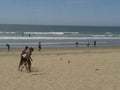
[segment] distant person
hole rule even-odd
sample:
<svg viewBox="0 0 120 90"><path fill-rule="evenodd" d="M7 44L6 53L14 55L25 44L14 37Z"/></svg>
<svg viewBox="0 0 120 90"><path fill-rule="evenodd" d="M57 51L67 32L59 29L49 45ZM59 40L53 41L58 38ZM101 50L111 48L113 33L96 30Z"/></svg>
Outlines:
<svg viewBox="0 0 120 90"><path fill-rule="evenodd" d="M28 46L25 46L24 51L23 49L20 55L20 60L18 68L19 71L22 64L24 59L23 55L26 54L27 54Z"/></svg>
<svg viewBox="0 0 120 90"><path fill-rule="evenodd" d="M31 34L29 34L29 37L31 37Z"/></svg>
<svg viewBox="0 0 120 90"><path fill-rule="evenodd" d="M75 43L76 45L77 48L79 43L78 42Z"/></svg>
<svg viewBox="0 0 120 90"><path fill-rule="evenodd" d="M90 45L89 41L88 40L87 47L91 46Z"/></svg>
<svg viewBox="0 0 120 90"><path fill-rule="evenodd" d="M94 41L94 46L96 46L96 41Z"/></svg>
<svg viewBox="0 0 120 90"><path fill-rule="evenodd" d="M38 46L38 50L41 51L41 42L39 42Z"/></svg>
<svg viewBox="0 0 120 90"><path fill-rule="evenodd" d="M8 44L5 45L8 47L8 51L10 51L10 45Z"/></svg>

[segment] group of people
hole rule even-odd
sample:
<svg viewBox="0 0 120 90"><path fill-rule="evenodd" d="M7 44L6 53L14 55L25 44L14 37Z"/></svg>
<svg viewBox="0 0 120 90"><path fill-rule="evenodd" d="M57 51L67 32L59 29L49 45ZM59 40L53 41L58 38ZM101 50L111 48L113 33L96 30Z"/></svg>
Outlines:
<svg viewBox="0 0 120 90"><path fill-rule="evenodd" d="M30 49L27 45L24 50L22 52L20 56L20 62L18 68L18 70L22 71L25 66L26 68L26 70L30 72L31 70L31 61L33 61L31 57L32 53L34 50L31 46Z"/></svg>
<svg viewBox="0 0 120 90"><path fill-rule="evenodd" d="M96 45L96 41L95 40L93 44L95 48ZM91 46L90 45L89 41L88 40L87 47Z"/></svg>
<svg viewBox="0 0 120 90"><path fill-rule="evenodd" d="M30 73L31 69L31 61L33 61L33 59L31 57L32 53L34 50L31 46L30 48L27 46L25 46L24 50L22 50L20 57L20 62L19 63L18 70L22 71L25 66L26 70L28 70ZM41 42L39 42L38 46L38 50L41 51Z"/></svg>
<svg viewBox="0 0 120 90"><path fill-rule="evenodd" d="M77 48L79 43L77 41L75 44ZM87 47L91 46L90 45L89 41L88 40ZM93 42L94 48L96 45L96 41Z"/></svg>

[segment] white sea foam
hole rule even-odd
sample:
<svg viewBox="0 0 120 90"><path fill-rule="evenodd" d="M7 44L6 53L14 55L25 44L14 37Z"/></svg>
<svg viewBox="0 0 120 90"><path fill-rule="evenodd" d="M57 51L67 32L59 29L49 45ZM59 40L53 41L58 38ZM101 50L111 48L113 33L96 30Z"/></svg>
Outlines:
<svg viewBox="0 0 120 90"><path fill-rule="evenodd" d="M44 34L42 35L48 34L52 34L63 35L65 33L61 32L24 32L24 34Z"/></svg>
<svg viewBox="0 0 120 90"><path fill-rule="evenodd" d="M79 34L79 32L24 32L24 34L41 34L48 35L49 34L54 35L58 35L71 34Z"/></svg>
<svg viewBox="0 0 120 90"><path fill-rule="evenodd" d="M19 32L0 32L0 34L17 34Z"/></svg>
<svg viewBox="0 0 120 90"><path fill-rule="evenodd" d="M79 40L84 39L82 40L95 39L120 39L120 37L0 37L0 39L6 40L5 39L11 40L9 39L16 40L28 40L26 39L33 40L41 40L39 39L48 40Z"/></svg>
<svg viewBox="0 0 120 90"><path fill-rule="evenodd" d="M0 32L0 34L25 34L38 35L61 35L68 34L72 35L79 34L79 32Z"/></svg>
<svg viewBox="0 0 120 90"><path fill-rule="evenodd" d="M106 35L90 35L93 37L113 37L115 35L110 35L112 34L108 35L104 34Z"/></svg>

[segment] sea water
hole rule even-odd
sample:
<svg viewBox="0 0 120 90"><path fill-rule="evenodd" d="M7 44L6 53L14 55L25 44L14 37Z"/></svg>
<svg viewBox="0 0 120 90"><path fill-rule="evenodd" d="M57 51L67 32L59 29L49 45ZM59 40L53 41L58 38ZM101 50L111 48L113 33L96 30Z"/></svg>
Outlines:
<svg viewBox="0 0 120 90"><path fill-rule="evenodd" d="M114 26L115 27L111 26L66 26L48 25L15 25L1 24L0 27L0 48L6 48L6 44L8 44L12 47L10 48L23 48L26 46L37 48L40 41L42 45L42 48L61 48L72 47L76 47L76 44L74 43L78 42L78 47L87 47L88 42L92 47L94 45L94 41L98 42L97 43L97 46L120 46L120 27Z"/></svg>

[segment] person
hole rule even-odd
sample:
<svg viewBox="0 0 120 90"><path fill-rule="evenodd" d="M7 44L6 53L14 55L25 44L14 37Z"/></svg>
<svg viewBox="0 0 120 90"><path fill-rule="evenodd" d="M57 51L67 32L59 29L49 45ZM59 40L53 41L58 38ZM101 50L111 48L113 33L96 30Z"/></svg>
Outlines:
<svg viewBox="0 0 120 90"><path fill-rule="evenodd" d="M96 41L94 41L94 46L96 46Z"/></svg>
<svg viewBox="0 0 120 90"><path fill-rule="evenodd" d="M10 49L10 45L8 44L5 45L8 47L8 52Z"/></svg>
<svg viewBox="0 0 120 90"><path fill-rule="evenodd" d="M27 53L26 60L27 60L28 68L29 73L31 70L31 61L33 61L32 57L31 59L32 52L35 50L31 47L30 47Z"/></svg>
<svg viewBox="0 0 120 90"><path fill-rule="evenodd" d="M31 37L31 34L27 35L30 37Z"/></svg>
<svg viewBox="0 0 120 90"><path fill-rule="evenodd" d="M88 40L87 47L91 46L90 45L89 41Z"/></svg>
<svg viewBox="0 0 120 90"><path fill-rule="evenodd" d="M40 41L38 47L39 51L41 51L41 43Z"/></svg>
<svg viewBox="0 0 120 90"><path fill-rule="evenodd" d="M76 45L77 48L79 43L78 42L75 43Z"/></svg>
<svg viewBox="0 0 120 90"><path fill-rule="evenodd" d="M25 46L24 50L22 50L22 53L20 55L20 60L18 68L19 71L20 69L20 68L24 60L24 56L22 55L27 54L28 46Z"/></svg>

